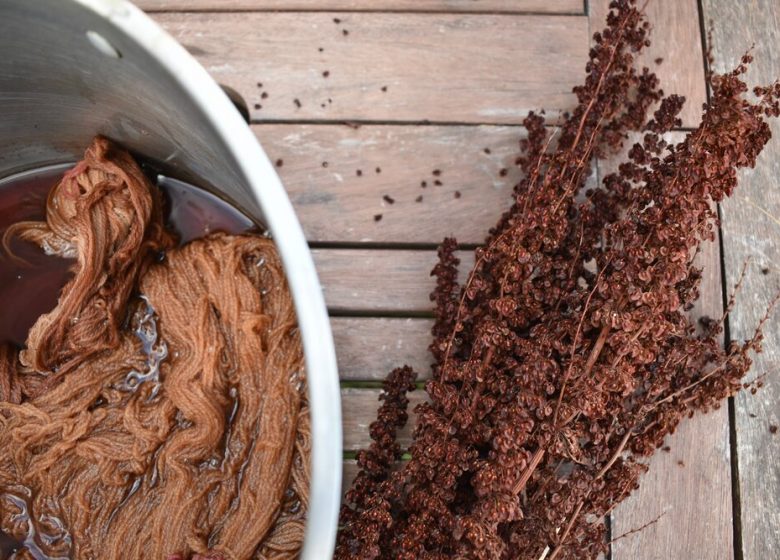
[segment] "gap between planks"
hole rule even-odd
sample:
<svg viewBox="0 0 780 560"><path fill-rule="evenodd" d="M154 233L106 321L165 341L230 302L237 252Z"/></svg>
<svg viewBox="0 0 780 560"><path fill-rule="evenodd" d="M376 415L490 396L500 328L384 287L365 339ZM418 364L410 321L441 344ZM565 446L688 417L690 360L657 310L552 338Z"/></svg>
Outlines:
<svg viewBox="0 0 780 560"><path fill-rule="evenodd" d="M401 12L407 11L429 13L447 12L454 13L565 14L584 15L584 4L582 0L349 0L137 0L138 6L149 11L286 11Z"/></svg>

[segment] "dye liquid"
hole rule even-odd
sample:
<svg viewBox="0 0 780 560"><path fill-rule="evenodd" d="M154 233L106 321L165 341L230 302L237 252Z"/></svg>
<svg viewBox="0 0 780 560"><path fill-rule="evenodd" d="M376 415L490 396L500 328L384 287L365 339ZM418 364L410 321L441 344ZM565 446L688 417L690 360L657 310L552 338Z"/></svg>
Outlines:
<svg viewBox="0 0 780 560"><path fill-rule="evenodd" d="M18 239L9 239L7 246L0 249L0 343L7 341L23 347L27 333L38 317L55 308L60 290L70 277L71 260L45 255L38 246ZM201 189L171 178L149 174L164 193L167 226L178 234L182 243L218 231L237 233L254 228L255 224L247 216L217 197ZM9 225L22 221L44 219L47 194L71 165L59 165L24 173L0 180L0 238Z"/></svg>

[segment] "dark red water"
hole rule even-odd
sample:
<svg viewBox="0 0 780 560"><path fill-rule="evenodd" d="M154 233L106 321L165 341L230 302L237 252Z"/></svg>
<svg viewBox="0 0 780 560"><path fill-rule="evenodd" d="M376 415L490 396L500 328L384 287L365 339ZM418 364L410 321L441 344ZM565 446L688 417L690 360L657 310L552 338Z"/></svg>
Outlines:
<svg viewBox="0 0 780 560"><path fill-rule="evenodd" d="M45 255L36 245L13 239L9 242L11 252L22 260L11 258L4 249L0 248L0 332L0 341L23 345L28 331L37 318L55 307L60 290L70 277L69 270L74 261ZM180 237L183 243L216 231L238 233L252 228L256 225L238 210L217 197L201 189L171 178L157 176L157 183L165 194L167 223ZM47 194L70 165L40 169L0 180L0 238L8 226L19 221L44 219Z"/></svg>

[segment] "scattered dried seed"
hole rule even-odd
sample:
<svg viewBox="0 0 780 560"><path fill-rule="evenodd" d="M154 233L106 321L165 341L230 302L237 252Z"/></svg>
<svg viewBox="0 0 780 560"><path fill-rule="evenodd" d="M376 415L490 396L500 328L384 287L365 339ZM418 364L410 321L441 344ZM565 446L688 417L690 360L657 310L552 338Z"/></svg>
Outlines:
<svg viewBox="0 0 780 560"><path fill-rule="evenodd" d="M659 65L660 64L662 63L664 59L660 57L659 57L654 60L655 64Z"/></svg>
<svg viewBox="0 0 780 560"><path fill-rule="evenodd" d="M770 269L766 267L764 267L763 269L762 267L761 273L764 275L768 275L770 271Z"/></svg>
<svg viewBox="0 0 780 560"><path fill-rule="evenodd" d="M668 446L664 446L663 448L662 446L662 451L669 453L670 451L670 447Z"/></svg>
<svg viewBox="0 0 780 560"><path fill-rule="evenodd" d="M320 47L318 49L319 52L324 52L324 48Z"/></svg>
<svg viewBox="0 0 780 560"><path fill-rule="evenodd" d="M282 159L277 159L276 162L276 167L282 168L280 167L282 167L284 163Z"/></svg>
<svg viewBox="0 0 780 560"><path fill-rule="evenodd" d="M487 154L491 154L491 152L490 148L484 148L484 153Z"/></svg>
<svg viewBox="0 0 780 560"><path fill-rule="evenodd" d="M333 22L337 24L341 23L341 20L338 18L333 18Z"/></svg>
<svg viewBox="0 0 780 560"><path fill-rule="evenodd" d="M329 70L324 70L322 74L325 78L329 77L330 73Z"/></svg>
<svg viewBox="0 0 780 560"><path fill-rule="evenodd" d="M773 435L775 435L776 434L778 430L778 426L776 425L770 425L769 428L770 433Z"/></svg>
<svg viewBox="0 0 780 560"><path fill-rule="evenodd" d="M329 164L328 163L327 161L323 161L322 163L322 167L325 168L327 168Z"/></svg>
<svg viewBox="0 0 780 560"><path fill-rule="evenodd" d="M376 167L375 171L378 175L379 174L381 173L381 169L380 167Z"/></svg>
<svg viewBox="0 0 780 560"><path fill-rule="evenodd" d="M379 222L382 219L383 215L381 214L375 214L374 216L374 220L375 222Z"/></svg>
<svg viewBox="0 0 780 560"><path fill-rule="evenodd" d="M423 201L423 197L424 196L420 195L416 197L415 202L419 203Z"/></svg>
<svg viewBox="0 0 780 560"><path fill-rule="evenodd" d="M685 467L685 465L684 461L680 460L677 461L678 466L683 467Z"/></svg>
<svg viewBox="0 0 780 560"><path fill-rule="evenodd" d="M262 105L258 103L255 103L254 106L254 108L258 110L262 108Z"/></svg>
<svg viewBox="0 0 780 560"><path fill-rule="evenodd" d="M383 196L383 200L389 204L393 204L395 203L395 199L394 199L390 196L386 194L384 195Z"/></svg>
<svg viewBox="0 0 780 560"><path fill-rule="evenodd" d="M297 108L301 108L302 106L302 105L299 99L295 98L293 101Z"/></svg>
<svg viewBox="0 0 780 560"><path fill-rule="evenodd" d="M362 171L361 169L357 169L356 171L356 175L360 177L361 175L362 177Z"/></svg>
<svg viewBox="0 0 780 560"><path fill-rule="evenodd" d="M434 169L436 170L433 170L432 174L437 177L441 175L442 171L438 169Z"/></svg>
<svg viewBox="0 0 780 560"><path fill-rule="evenodd" d="M426 188L427 186L427 182L425 181L421 181L421 186L422 188Z"/></svg>
<svg viewBox="0 0 780 560"><path fill-rule="evenodd" d="M267 99L269 96L270 95L266 92L262 92L261 97L263 99Z"/></svg>
<svg viewBox="0 0 780 560"><path fill-rule="evenodd" d="M441 186L444 184L439 180L438 179L434 181L434 185L437 186Z"/></svg>
<svg viewBox="0 0 780 560"><path fill-rule="evenodd" d="M382 92L387 92L388 90L388 86L382 86L381 89Z"/></svg>
<svg viewBox="0 0 780 560"><path fill-rule="evenodd" d="M257 86L258 88L262 88L263 86L264 85L260 82L257 82Z"/></svg>
<svg viewBox="0 0 780 560"><path fill-rule="evenodd" d="M461 192L456 190L454 193L454 198L457 199L461 198Z"/></svg>
<svg viewBox="0 0 780 560"><path fill-rule="evenodd" d="M345 30L342 30L342 32L344 36L348 36L349 35L349 31L347 29L343 29Z"/></svg>
<svg viewBox="0 0 780 560"><path fill-rule="evenodd" d="M502 177L503 177L507 176L508 172L509 171L505 168L503 168L499 171L499 175Z"/></svg>

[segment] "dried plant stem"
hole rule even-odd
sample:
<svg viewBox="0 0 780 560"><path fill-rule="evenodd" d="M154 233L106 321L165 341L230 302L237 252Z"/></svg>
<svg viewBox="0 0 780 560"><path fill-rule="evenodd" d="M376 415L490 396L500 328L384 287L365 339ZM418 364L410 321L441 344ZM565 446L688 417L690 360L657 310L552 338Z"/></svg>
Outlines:
<svg viewBox="0 0 780 560"><path fill-rule="evenodd" d="M515 494L519 494L523 489L544 456L544 450L540 448L534 454L528 466L525 470L516 484L513 490Z"/></svg>

